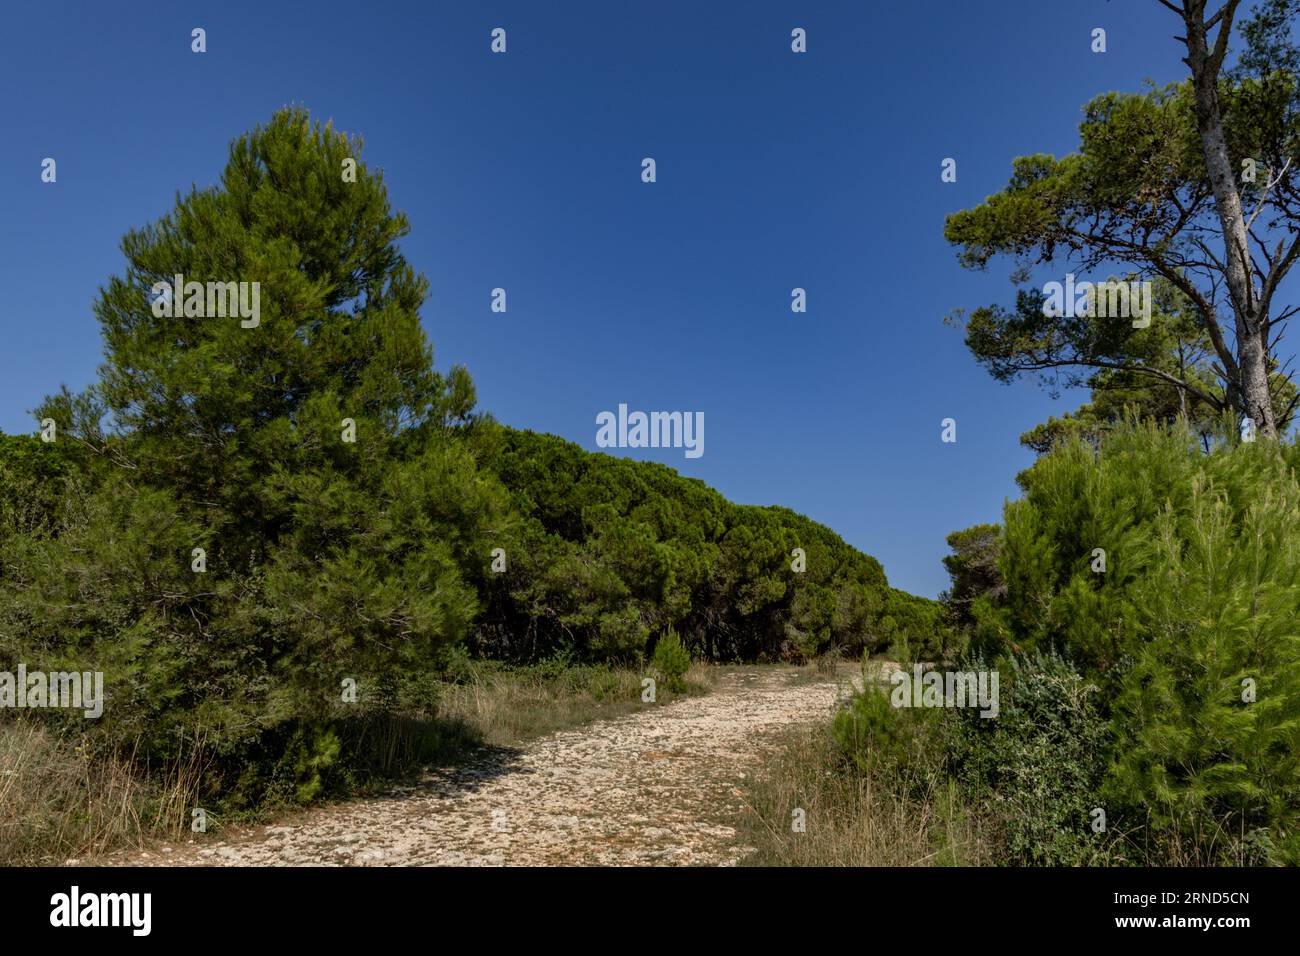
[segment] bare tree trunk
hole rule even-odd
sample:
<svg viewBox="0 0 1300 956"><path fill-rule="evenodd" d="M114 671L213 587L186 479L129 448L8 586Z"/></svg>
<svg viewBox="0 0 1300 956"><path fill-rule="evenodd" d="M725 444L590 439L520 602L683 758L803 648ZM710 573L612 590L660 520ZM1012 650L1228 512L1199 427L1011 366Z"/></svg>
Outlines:
<svg viewBox="0 0 1300 956"><path fill-rule="evenodd" d="M1253 420L1259 435L1276 439L1277 429L1269 387L1267 338L1269 323L1253 281L1246 224L1241 199L1223 131L1217 84L1239 0L1226 0L1220 10L1207 21L1205 17L1206 0L1186 0L1182 12L1186 28L1187 63L1192 71L1198 128L1224 240L1226 263L1225 276L1231 297L1236 327L1238 379L1228 383L1228 400L1239 411ZM1217 24L1218 32L1213 50L1209 46L1209 33Z"/></svg>
<svg viewBox="0 0 1300 956"><path fill-rule="evenodd" d="M1269 388L1267 351L1262 334L1253 334L1239 344L1238 349L1240 355L1242 404L1246 415L1256 423L1259 434L1272 438L1279 437Z"/></svg>

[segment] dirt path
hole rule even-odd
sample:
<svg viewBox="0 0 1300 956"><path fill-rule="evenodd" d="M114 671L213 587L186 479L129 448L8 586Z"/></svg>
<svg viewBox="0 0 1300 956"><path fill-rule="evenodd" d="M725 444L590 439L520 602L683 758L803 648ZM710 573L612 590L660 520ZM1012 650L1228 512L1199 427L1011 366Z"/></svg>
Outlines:
<svg viewBox="0 0 1300 956"><path fill-rule="evenodd" d="M384 796L311 811L287 825L259 827L221 842L172 845L122 861L130 865L531 865L734 864L743 854L725 820L740 807L741 781L760 766L773 732L792 724L828 716L836 701L836 681L830 675L813 683L792 683L793 671L767 670L726 674L711 694L545 736L519 751L486 751L474 765L429 775L419 783Z"/></svg>

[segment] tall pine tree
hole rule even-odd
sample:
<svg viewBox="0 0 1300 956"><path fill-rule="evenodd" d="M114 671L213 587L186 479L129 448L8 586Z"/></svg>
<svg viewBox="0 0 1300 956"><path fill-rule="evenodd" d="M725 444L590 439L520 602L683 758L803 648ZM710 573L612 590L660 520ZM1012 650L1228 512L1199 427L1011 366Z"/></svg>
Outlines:
<svg viewBox="0 0 1300 956"><path fill-rule="evenodd" d="M504 499L495 480L479 474L471 444L456 435L473 421L474 388L463 368L437 374L419 316L429 286L398 249L408 221L391 209L381 175L361 162L361 142L288 108L233 143L219 185L178 196L173 211L123 239L127 270L109 281L94 305L106 346L99 380L83 395L58 394L38 409L95 463L65 489L61 533L27 542L0 582L8 655L105 669L111 702L100 729L121 742L143 734L148 753L175 753L177 740L200 736L232 756L344 715L385 709L470 627L478 601L460 568L489 555L493 536L504 527ZM257 283L259 316L184 315L186 295L155 306L157 282L171 287L177 274L187 283ZM348 678L357 681L357 707L344 707L342 688Z"/></svg>

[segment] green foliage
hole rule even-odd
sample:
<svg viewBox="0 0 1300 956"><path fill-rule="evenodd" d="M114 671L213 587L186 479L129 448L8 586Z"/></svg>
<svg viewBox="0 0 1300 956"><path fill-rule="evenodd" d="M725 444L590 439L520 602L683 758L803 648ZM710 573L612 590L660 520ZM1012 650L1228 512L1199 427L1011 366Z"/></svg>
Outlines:
<svg viewBox="0 0 1300 956"><path fill-rule="evenodd" d="M325 790L324 776L338 762L341 746L338 735L330 728L314 729L295 738L289 751L295 755L296 797L300 803L310 803Z"/></svg>
<svg viewBox="0 0 1300 956"><path fill-rule="evenodd" d="M78 450L69 443L46 443L34 436L0 434L0 540L15 534L46 534L52 531L65 481L78 467L81 456Z"/></svg>
<svg viewBox="0 0 1300 956"><path fill-rule="evenodd" d="M933 640L925 613L937 604L889 590L879 563L845 544L828 529L786 509L734 505L698 480L685 478L666 466L590 453L557 437L496 427L482 439L493 451L483 458L508 490L522 519L506 549L512 555L511 574L484 581L486 604L474 641L481 653L509 658L539 658L566 648L582 658L638 660L648 649L653 632L671 625L697 654L707 660L810 659L833 645L856 652L884 647L893 635L881 629L882 610L897 603L920 639ZM795 548L805 551L806 570L795 571Z"/></svg>
<svg viewBox="0 0 1300 956"><path fill-rule="evenodd" d="M1096 447L1105 434L1135 418L1169 424L1184 420L1206 444L1219 429L1221 410L1229 406L1225 390L1217 376L1215 352L1209 334L1185 296L1163 279L1155 281L1155 311L1149 328L1122 332L1125 361L1139 363L1143 370L1107 367L1092 372L1082 384L1090 389L1090 400L1075 411L1054 417L1021 435L1021 443L1041 454L1060 442L1076 437ZM1284 426L1291 418L1298 390L1273 358L1269 365L1274 410L1277 421ZM1019 318L1009 321L998 335L1008 333ZM1178 386L1175 381L1190 383L1192 390Z"/></svg>
<svg viewBox="0 0 1300 956"><path fill-rule="evenodd" d="M961 663L961 670L999 670L999 711L995 717L981 717L979 708L894 707L888 687L878 686L864 666L863 687L836 716L832 729L840 752L854 769L899 800L943 806L976 808L984 838L1001 862L1022 865L1075 865L1118 860L1111 841L1090 831L1091 810L1101 804L1099 794L1108 759L1110 736L1107 720L1095 708L1096 687L1087 683L1069 663L1053 655L1009 656L993 665L976 656Z"/></svg>
<svg viewBox="0 0 1300 956"><path fill-rule="evenodd" d="M473 389L462 370L436 374L418 315L428 284L407 265L396 243L408 226L389 206L382 179L358 161L356 183L341 182L341 160L360 155L360 143L287 109L233 144L220 186L179 196L171 213L125 237L126 273L110 279L95 305L107 352L99 381L83 394L56 393L36 414L57 421L60 441L39 447L9 438L1 466L62 487L41 503L45 520L8 522L24 534L0 534L0 661L103 670L112 703L94 732L150 758L172 758L201 738L217 763L213 779L238 772L243 756L299 727L313 742L336 717L342 679L354 678L362 690L351 717L391 710L394 689L464 639L479 609L477 590L462 571L508 523L505 492L477 466L475 445L455 432L472 432ZM191 280L260 282L260 325L244 329L236 318L158 317L146 296L152 284L179 273ZM309 796L333 749L310 743L302 770ZM344 417L356 421L356 444L340 440ZM194 548L206 551L206 573L190 570Z"/></svg>
<svg viewBox="0 0 1300 956"><path fill-rule="evenodd" d="M864 690L854 695L846 708L837 713L833 725L833 733L841 752L857 770L897 789L900 796L921 796L931 781L931 776L942 764L941 734L943 713L933 708L896 708L891 705L888 689L876 685L863 666Z"/></svg>
<svg viewBox="0 0 1300 956"><path fill-rule="evenodd" d="M1243 343L1229 344L1232 332L1220 293L1224 275L1223 261L1203 255L1205 244L1220 245L1222 238L1197 120L1193 83L1189 81L1135 94L1112 92L1096 96L1084 109L1077 152L1061 157L1038 153L1014 159L1009 185L977 206L948 216L944 232L965 267L982 269L1000 255L1015 260L1014 280L1025 283L1035 266L1050 266L1057 282L1070 270L1083 279L1091 269L1122 267L1121 281L1152 281L1156 297L1149 327L1134 330L1129 317L1045 316L1040 289L1022 285L1011 308L996 305L955 312L948 320L964 327L967 346L991 375L1002 382L1031 375L1055 392L1065 387L1088 387L1094 401L1070 418L1054 420L1024 436L1027 444L1044 451L1058 436L1094 437L1122 419L1124 404L1165 422L1180 414L1203 426L1228 407L1245 412L1234 375ZM1284 226L1295 217L1291 202L1298 175L1290 158L1300 138L1300 116L1295 107L1300 84L1294 72L1274 71L1224 80L1218 89L1224 136L1233 170L1248 158L1261 164L1257 181L1237 183L1244 209L1264 212L1253 224L1261 247L1291 243ZM1268 385L1279 426L1289 422L1297 405L1297 389L1271 353L1258 370ZM1277 284L1292 265L1280 259L1268 284ZM1267 54L1258 66L1280 60Z"/></svg>
<svg viewBox="0 0 1300 956"><path fill-rule="evenodd" d="M891 588L886 596L885 613L876 631L878 637L875 642L866 644L862 649L868 652L884 649L887 657L899 663L942 660L953 656L960 648L960 635L951 627L942 604Z"/></svg>
<svg viewBox="0 0 1300 956"><path fill-rule="evenodd" d="M653 667L663 679L670 690L679 691L684 687L683 679L690 667L691 661L690 655L675 631L670 628L656 643L652 659Z"/></svg>
<svg viewBox="0 0 1300 956"><path fill-rule="evenodd" d="M1006 585L997 563L1002 547L1002 528L995 524L980 524L948 535L947 542L953 553L942 559L951 580L951 586L941 597L950 625L959 636L955 656L959 656L973 638L977 644L983 643L983 634L978 625L980 615L1001 604L1006 594Z"/></svg>
<svg viewBox="0 0 1300 956"><path fill-rule="evenodd" d="M1300 454L1295 444L1219 442L1205 453L1189 430L1148 425L1110 433L1097 451L1077 442L1058 447L1021 476L1025 498L1006 507L1006 542L1001 564L1009 589L1007 607L990 626L1000 629L1008 646L1059 650L1101 688L1099 708L1111 720L1115 741L1105 785L1111 824L1134 830L1149 855L1177 846L1182 856L1206 862L1240 862L1245 856L1242 835L1261 830L1279 860L1300 861L1300 638L1294 627L1300 608L1300 484L1296 469ZM1093 571L1095 548L1105 550L1105 573ZM1249 680L1254 682L1256 701L1242 700Z"/></svg>
<svg viewBox="0 0 1300 956"><path fill-rule="evenodd" d="M1096 686L1087 682L1067 661L1053 654L1036 654L1025 657L1009 656L999 662L999 714L985 719L976 708L955 708L949 714L945 744L950 773L961 785L968 799L995 820L1003 861L1020 865L1094 865L1108 858L1109 846L1102 836L1091 831L1092 809L1101 806L1100 789L1110 745L1108 725L1095 706ZM990 670L991 665L977 656L963 663L966 670Z"/></svg>

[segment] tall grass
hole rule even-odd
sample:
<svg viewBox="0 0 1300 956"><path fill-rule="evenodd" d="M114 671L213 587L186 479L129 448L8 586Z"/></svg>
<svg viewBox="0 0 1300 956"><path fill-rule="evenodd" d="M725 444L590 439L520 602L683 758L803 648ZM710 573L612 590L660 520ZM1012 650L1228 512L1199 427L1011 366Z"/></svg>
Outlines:
<svg viewBox="0 0 1300 956"><path fill-rule="evenodd" d="M148 775L129 758L114 754L93 754L74 743L61 739L36 722L13 721L0 725L0 865L52 865L118 848L140 846L150 837L179 837L188 829L191 807L195 806L201 774L198 758L172 765Z"/></svg>
<svg viewBox="0 0 1300 956"><path fill-rule="evenodd" d="M466 722L488 746L513 746L545 734L602 718L617 716L649 706L641 701L645 669L594 665L555 665L550 662L518 668L479 660L468 665L458 681L444 685L440 694L439 717ZM704 694L714 681L710 666L695 662L687 672L680 691L669 690L661 681L656 688L656 704L666 703L677 697Z"/></svg>
<svg viewBox="0 0 1300 956"><path fill-rule="evenodd" d="M750 782L738 828L742 841L751 849L741 864L764 866L893 866L988 865L993 863L991 846L979 818L964 806L954 783L938 773L929 774L918 789L902 786L888 767L859 768L846 760L830 722L788 730L762 775ZM803 810L803 831L795 830L795 810Z"/></svg>

